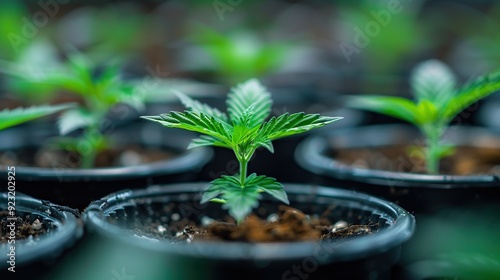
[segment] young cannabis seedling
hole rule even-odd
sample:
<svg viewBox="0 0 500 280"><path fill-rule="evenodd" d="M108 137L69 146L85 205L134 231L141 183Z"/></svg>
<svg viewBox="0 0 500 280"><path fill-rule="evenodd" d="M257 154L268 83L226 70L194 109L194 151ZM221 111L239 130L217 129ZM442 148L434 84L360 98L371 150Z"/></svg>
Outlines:
<svg viewBox="0 0 500 280"><path fill-rule="evenodd" d="M65 104L61 105L51 106L48 105L35 107L25 108L17 108L12 110L6 109L0 111L0 131L19 124L26 122L58 112L64 110L74 107L74 104Z"/></svg>
<svg viewBox="0 0 500 280"><path fill-rule="evenodd" d="M60 67L45 69L41 69L27 73L17 64L2 61L3 71L32 84L49 85L55 90L63 90L76 95L83 99L83 105L65 112L59 120L60 135L64 135L78 129L83 129L83 133L78 137L74 138L64 137L59 138L57 142L64 149L78 152L82 159L81 168L89 168L93 167L96 155L109 146L107 138L103 136L100 130L101 123L110 109L119 103L126 103L138 109L142 109L144 96L136 92L136 85L122 80L117 66L97 67L82 54L73 51L68 57L68 64Z"/></svg>
<svg viewBox="0 0 500 280"><path fill-rule="evenodd" d="M418 65L412 74L411 85L415 101L399 97L377 96L363 96L353 98L349 105L356 108L368 110L384 114L404 120L416 126L426 138L425 159L427 172L431 174L438 174L440 158L454 154L454 145L444 144L441 139L453 118L469 106L500 89L500 69L488 74L478 77L461 88L457 88L456 79L451 70L442 62L435 60L429 60Z"/></svg>
<svg viewBox="0 0 500 280"><path fill-rule="evenodd" d="M221 34L214 30L207 28L201 28L193 31L196 40L203 51L213 62L214 70L222 77L227 77L228 83L232 84L238 81L246 80L254 77L258 77L268 73L275 71L285 63L287 58L291 54L294 44L282 42L264 42L258 35L256 31L248 29L238 29L228 34Z"/></svg>
<svg viewBox="0 0 500 280"><path fill-rule="evenodd" d="M229 210L230 215L239 223L257 206L262 192L266 192L275 198L288 204L288 199L283 187L276 179L262 175L251 174L247 176L247 165L257 148L263 147L273 153L273 140L305 132L325 125L340 119L342 117L328 117L315 114L296 113L292 114L286 113L266 121L270 114L272 102L270 94L257 80L252 79L233 88L227 98L228 114L194 100L182 94L178 94L181 102L189 109L183 112L172 112L155 116L143 116L142 118L159 123L167 127L176 128L202 133L202 136L192 141L188 148L204 146L217 146L232 149L239 163L239 173L231 176L222 176L212 181L202 197L201 202L213 201L225 204L224 208Z"/></svg>

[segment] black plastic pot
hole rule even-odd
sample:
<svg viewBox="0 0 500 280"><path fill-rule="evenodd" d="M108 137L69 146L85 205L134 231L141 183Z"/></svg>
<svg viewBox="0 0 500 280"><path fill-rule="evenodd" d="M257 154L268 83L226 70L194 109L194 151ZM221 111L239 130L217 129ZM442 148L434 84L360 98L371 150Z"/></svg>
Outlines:
<svg viewBox="0 0 500 280"><path fill-rule="evenodd" d="M157 124L144 121L139 123L118 128L110 135L111 139L123 145L134 144L144 147L152 147L172 152L175 156L165 160L147 164L123 167L98 168L88 169L74 169L64 168L64 163L59 163L53 168L45 168L16 166L16 181L18 190L31 196L74 208L83 209L93 200L112 192L127 188L136 188L159 183L190 181L196 180L198 172L212 157L213 153L210 148L200 148L186 151L186 148L195 135L191 133L164 128ZM17 150L22 151L30 150L35 151L42 144L44 140L57 134L52 127L22 127L6 130L0 134L1 139L0 150L7 151ZM7 176L5 168L0 179L6 187Z"/></svg>
<svg viewBox="0 0 500 280"><path fill-rule="evenodd" d="M496 93L482 102L479 106L478 111L475 115L476 122L480 125L485 126L492 129L500 130L500 94Z"/></svg>
<svg viewBox="0 0 500 280"><path fill-rule="evenodd" d="M399 204L408 211L417 213L434 211L452 206L463 206L472 204L493 203L500 201L500 174L484 174L465 176L443 175L432 175L374 170L349 166L341 163L331 156L332 151L348 148L352 149L398 145L415 145L421 137L420 133L412 127L401 125L382 125L333 130L328 135L316 136L310 138L300 144L295 154L297 162L304 168L315 174L317 183L361 191L390 200ZM445 138L458 146L473 146L498 148L500 134L482 128L461 126L459 127L451 127L446 134Z"/></svg>
<svg viewBox="0 0 500 280"><path fill-rule="evenodd" d="M174 244L138 235L131 232L138 224L151 224L166 225L173 221L184 218L200 222L204 216L221 219L227 214L218 204L212 203L200 205L198 202L207 183L177 184L176 185L154 186L142 190L124 191L110 195L92 203L85 211L85 222L97 245L115 243L110 252L121 251L121 256L128 255L129 259L121 262L131 276L148 271L155 271L159 273L154 279L164 279L170 276L173 279L307 279L329 279L333 276L337 279L389 279L391 267L398 261L401 245L410 238L414 230L415 222L413 216L397 205L360 193L338 189L307 185L290 184L285 185L292 206L309 214L320 214L328 209L328 216L332 221L343 220L349 223L362 224L374 223L376 230L373 234L347 239L340 242L324 242L262 243L255 244L236 242L196 242L189 244ZM261 201L258 213L263 217L276 212L279 203L268 196ZM96 271L106 271L110 269L102 268L97 259L91 259L87 265L98 266ZM88 272L76 279L92 279L101 276ZM136 256L143 258L139 262Z"/></svg>
<svg viewBox="0 0 500 280"><path fill-rule="evenodd" d="M30 279L40 279L54 264L60 260L62 255L80 239L83 233L83 224L79 218L74 215L78 213L71 209L59 206L46 201L35 199L16 191L15 195L6 193L0 193L0 211L8 211L9 207L8 202L14 202L11 198L15 196L15 215L22 217L31 221L38 220L48 227L47 233L37 238L15 240L15 244L3 243L0 246L2 253L0 256L0 275L2 275L2 279L28 279L27 276L33 277ZM8 261L14 261L15 269L15 274L7 269L12 266ZM15 259L12 259L6 254L15 255ZM14 253L10 252L11 246L15 247Z"/></svg>

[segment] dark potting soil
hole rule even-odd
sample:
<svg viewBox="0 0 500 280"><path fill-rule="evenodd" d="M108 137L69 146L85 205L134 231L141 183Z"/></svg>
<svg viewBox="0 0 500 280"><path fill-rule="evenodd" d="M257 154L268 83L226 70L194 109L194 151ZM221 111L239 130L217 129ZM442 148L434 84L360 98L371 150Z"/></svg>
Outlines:
<svg viewBox="0 0 500 280"><path fill-rule="evenodd" d="M81 156L75 152L42 148L41 150L31 149L26 149L15 151L0 152L0 165L33 166L44 168L51 168L55 167L62 168L79 168L81 160ZM131 145L120 149L108 149L97 154L95 161L95 167L118 167L131 166L151 163L171 158L175 156L174 152L167 151L156 148L145 148L135 145Z"/></svg>
<svg viewBox="0 0 500 280"><path fill-rule="evenodd" d="M319 241L329 239L338 239L363 235L370 234L376 231L378 227L376 223L365 225L350 225L343 221L337 221L333 223L323 215L317 218L312 218L300 211L294 208L286 206L280 206L277 214L270 214L267 219L262 219L255 215L250 215L238 226L231 217L227 217L224 221L211 221L205 225L197 225L192 221L185 219L181 219L176 222L172 222L168 225L163 225L160 223L154 223L134 228L133 232L136 236L164 240L174 243L182 242L213 241L236 241L253 243L262 242L285 242L308 241Z"/></svg>
<svg viewBox="0 0 500 280"><path fill-rule="evenodd" d="M18 215L14 216L15 217L10 216L8 211L0 211L0 243L8 243L10 234L13 228L15 232L15 238L16 242L23 239L27 239L31 237L35 240L40 236L47 234L48 230L52 226L47 224L48 222L38 218L34 218L29 215L22 216ZM15 228L11 227L14 222Z"/></svg>
<svg viewBox="0 0 500 280"><path fill-rule="evenodd" d="M399 172L426 173L425 168L423 154L423 147L418 147L410 148L406 146L392 146L388 147L384 147L352 149L346 149L331 151L330 155L340 162L354 167ZM491 148L465 147L456 147L456 154L441 159L440 168L440 174L461 175L500 174L500 149Z"/></svg>

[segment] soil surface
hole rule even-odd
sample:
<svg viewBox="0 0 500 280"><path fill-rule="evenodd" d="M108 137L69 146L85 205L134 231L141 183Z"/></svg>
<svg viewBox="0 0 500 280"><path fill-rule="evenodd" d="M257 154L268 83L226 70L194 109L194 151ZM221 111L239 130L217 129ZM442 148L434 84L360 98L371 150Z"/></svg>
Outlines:
<svg viewBox="0 0 500 280"><path fill-rule="evenodd" d="M55 167L62 168L80 168L81 156L75 152L50 149L42 149L38 150L32 149L23 149L25 150L0 152L0 165L33 166L44 168L51 168ZM131 145L120 149L111 149L100 152L95 159L95 167L118 167L131 166L152 163L158 161L165 160L174 157L175 153L159 149L151 148L145 148L138 146Z"/></svg>
<svg viewBox="0 0 500 280"><path fill-rule="evenodd" d="M38 219L31 219L29 215L23 216L16 216L14 221L15 223L15 235L16 241L29 238L30 236L34 238L46 234L47 230L50 226ZM9 227L13 221L11 215L10 217L7 211L0 211L0 243L8 243L9 237L11 230Z"/></svg>
<svg viewBox="0 0 500 280"><path fill-rule="evenodd" d="M260 218L253 214L247 217L245 221L238 226L230 216L224 222L216 221L211 221L205 225L195 225L192 221L181 219L168 225L163 225L159 223L153 223L146 227L136 228L132 231L136 236L170 241L174 243L183 242L189 243L199 241L236 241L254 243L261 242L285 242L308 241L318 241L330 239L339 239L363 235L371 234L377 230L378 225L373 223L366 225L350 225L344 221L337 221L333 223L322 215L318 218L312 218L297 209L286 206L280 206L277 214L272 214L266 219Z"/></svg>
<svg viewBox="0 0 500 280"><path fill-rule="evenodd" d="M425 168L423 154L423 147L418 147L410 148L406 146L392 146L390 147L384 147L357 149L346 149L331 151L330 155L343 164L350 165L354 167L399 172L426 173ZM500 174L500 149L490 148L464 147L457 147L454 155L443 158L440 164L440 173L454 175Z"/></svg>

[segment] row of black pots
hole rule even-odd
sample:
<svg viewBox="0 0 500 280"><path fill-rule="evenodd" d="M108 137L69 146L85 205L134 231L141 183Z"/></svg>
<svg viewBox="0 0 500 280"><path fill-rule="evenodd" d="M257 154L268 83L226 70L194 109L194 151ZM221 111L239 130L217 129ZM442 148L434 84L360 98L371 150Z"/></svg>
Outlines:
<svg viewBox="0 0 500 280"><path fill-rule="evenodd" d="M398 261L402 244L410 238L414 231L415 223L413 216L396 204L357 192L317 186L287 184L286 188L292 205L308 214L319 214L328 210L328 218L356 224L372 224L375 233L338 242L304 242L259 244L198 242L190 244L172 244L138 235L132 232L138 224L149 224L159 222L166 224L178 219L191 219L199 222L202 218L201 210L206 217L217 218L225 215L219 206L212 204L199 205L198 200L207 183L187 183L171 185L154 186L144 189L117 192L95 201L86 209L84 218L88 231L84 240L53 268L47 270L49 259L43 254L49 252L55 257L66 247L75 242L81 236L74 234L79 228L72 213L62 211L55 206L23 196L17 197L18 213L41 216L46 223L50 218L54 229L45 237L40 238L39 244L47 244L48 249L39 251L37 246L30 247L27 241L16 242L17 276L35 276L39 279L106 279L114 277L139 277L143 279L282 279L329 279L333 275L338 279L390 279L391 268ZM264 217L277 211L278 203L270 197L265 197L261 204L263 211L258 212ZM31 268L39 263L45 264L45 271ZM1 206L3 211L8 197L3 196ZM5 261L2 265L2 273L7 275ZM24 255L30 255L31 259L25 259Z"/></svg>
<svg viewBox="0 0 500 280"><path fill-rule="evenodd" d="M302 187L310 194L321 188L307 187L312 182L316 185L353 189L396 202L414 214L437 212L436 205L443 209L452 206L461 206L472 201L494 203L498 201L498 176L487 175L474 177L470 176L458 178L447 176L430 177L426 175L418 176L357 169L333 164L334 160L325 157L330 139L334 139L332 148L390 145L397 139L400 144L412 143L418 136L414 130L398 127L370 127L363 129L347 128L351 126L359 126L357 122L351 123L360 115L348 115L353 111L334 112L332 115L346 116L347 129L341 129L342 122L337 123L338 128L333 128L320 132L330 135L313 138L304 142L295 155L305 154L304 159L293 161L293 155L297 144L303 137L291 138L275 144L277 155L270 155L265 151L261 151L251 163L251 167L258 173L277 177L281 181L303 182L307 185ZM139 188L155 184L194 181L206 181L225 173L233 173L237 167L230 152L223 154L217 149L215 161L205 164L210 161L211 150L207 149L184 151L193 135L158 127L157 125L141 122L135 127L118 128L113 134L120 143L139 143L177 152L177 156L167 162L133 168L120 168L93 170L40 170L18 167L16 177L19 191L27 193L32 196L75 208L83 209L91 201L118 190ZM33 129L23 130L10 129L2 133L4 149L13 150L36 146L47 137L56 133L48 129L40 130ZM460 143L498 143L494 137L477 129L464 131L462 129L452 130L452 136ZM147 196L141 191L131 191L108 197L94 204L87 212L89 217L92 209L105 216L115 211L107 208L111 202L132 199L138 192L142 196ZM367 260L370 264L355 264L369 269L359 271L361 278L367 270L376 273L380 279L387 278L386 271L397 259L397 253L385 256L390 261L380 264L371 258ZM275 267L266 265L269 259L246 265L246 274L259 278L273 273L265 269L259 270L254 267ZM200 265L208 265L211 272L218 273L228 268L216 258L207 263L199 261ZM301 255L294 262L307 268L314 263L308 263L307 255ZM93 235L97 238L104 238L107 231L98 226ZM184 259L190 264L189 255L178 256L174 254L169 256L176 260ZM150 254L143 248L136 248L141 256ZM318 261L318 271L328 271L330 264L324 268ZM301 279L300 275L288 274L288 279ZM300 168L296 161L306 168L310 173ZM392 249L396 252L403 241ZM154 194L160 190L156 187L152 187ZM105 223L96 222L101 226L108 227ZM171 271L178 265L168 266ZM341 255L333 255L337 258L342 261ZM120 271L122 267L116 266L116 271ZM239 267L235 258L234 267ZM336 272L345 271L337 267ZM304 262L297 262L301 257ZM374 215L380 214L378 209ZM225 271L231 276L230 270ZM136 200L131 204L138 204ZM347 266L345 262L340 266ZM322 273L315 273L316 277Z"/></svg>
<svg viewBox="0 0 500 280"><path fill-rule="evenodd" d="M493 175L484 175L480 181L477 177L442 178L425 175L415 175L393 174L391 178L387 172L373 171L337 166L335 162L325 162L325 152L328 146L328 139L334 139L332 147L337 148L345 147L376 146L394 144L395 140L399 138L399 143L407 143L416 139L416 132L404 127L392 127L370 127L362 129L351 129L339 130L337 135L333 138L327 138L332 136L313 137L299 146L296 156L305 155L309 163L316 162L316 168L323 167L323 171L310 170L325 176L319 176L325 185L359 190L397 202L415 213L425 213L436 211L434 202L443 207L462 205L476 199L481 203L498 201L498 193L496 189L499 179ZM110 210L106 207L113 205L117 202L123 202L138 195L142 197L147 197L149 192L157 194L162 188L152 187L147 191L132 191L110 196L94 203L87 211L88 217L92 216L90 212L101 213L101 218L110 215L114 215L116 209ZM491 143L498 143L496 136L479 129L468 129L462 128L451 130L450 137L460 140L458 144ZM322 188L302 186L306 193L311 195L311 199L316 199L319 192L327 191ZM97 224L97 231L105 234L106 230L99 227L109 226L92 218L90 223ZM209 271L221 272L220 263L213 259ZM187 195L176 195L177 199L190 200L188 193L195 192L188 187L184 187ZM272 274L269 270L256 270L253 265L249 271L255 271L259 276ZM379 270L371 266L369 271L375 272L382 277L387 267ZM135 210L128 210L120 213L129 217L131 213L135 215ZM137 205L137 201L154 201L149 199L139 199L129 205ZM201 186L192 187L200 193ZM369 142L362 145L359 140L364 140ZM127 219L119 216L113 216L118 219ZM312 151L304 152L308 146ZM258 262L256 266L262 266L262 262ZM307 163L300 163L308 168ZM327 177L334 181L327 182ZM115 190L106 189L107 193ZM124 206L129 204L120 204L120 207ZM375 215L381 214L376 210ZM176 188L171 186L167 190ZM357 193L351 191L352 196ZM369 200L376 199L369 196ZM467 141L474 138L476 141ZM302 256L304 261L307 256ZM389 262L389 267L394 262ZM290 187L293 193L294 187Z"/></svg>

